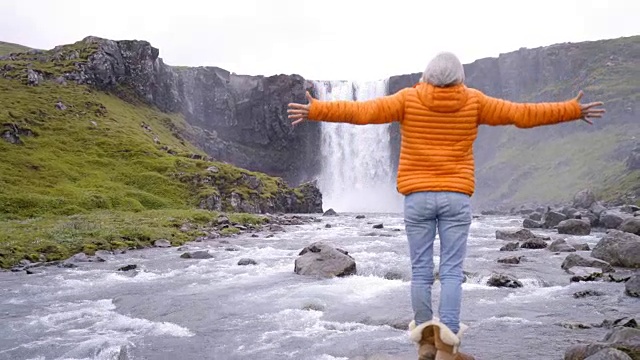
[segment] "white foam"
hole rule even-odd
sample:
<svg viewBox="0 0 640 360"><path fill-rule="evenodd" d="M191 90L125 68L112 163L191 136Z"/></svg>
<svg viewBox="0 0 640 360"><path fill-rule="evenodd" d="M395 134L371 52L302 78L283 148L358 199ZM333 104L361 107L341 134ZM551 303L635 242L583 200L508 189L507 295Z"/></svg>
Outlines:
<svg viewBox="0 0 640 360"><path fill-rule="evenodd" d="M540 300L540 298L548 298L549 300L553 299L553 295L558 293L562 291L563 287L561 286L554 286L550 287L527 288L527 287L522 288L517 292L511 293L506 297L504 299L505 302L511 302L526 303L535 302Z"/></svg>
<svg viewBox="0 0 640 360"><path fill-rule="evenodd" d="M492 316L492 317L485 319L481 320L480 323L490 323L513 324L532 324L539 325L543 324L541 322L531 321L527 319L518 317L510 317L506 316L502 317L498 317Z"/></svg>

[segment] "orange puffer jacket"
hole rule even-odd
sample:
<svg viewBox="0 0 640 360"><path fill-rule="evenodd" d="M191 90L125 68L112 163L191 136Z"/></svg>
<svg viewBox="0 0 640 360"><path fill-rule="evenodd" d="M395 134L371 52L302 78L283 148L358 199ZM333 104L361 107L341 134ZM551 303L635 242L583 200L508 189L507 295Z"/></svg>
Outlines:
<svg viewBox="0 0 640 360"><path fill-rule="evenodd" d="M451 191L465 193L471 196L475 189L473 143L476 139L479 125L514 125L520 128L528 128L574 120L580 118L581 110L577 100L554 103L541 103L533 104L515 103L490 97L477 90L462 85L440 88L422 82L411 88L406 88L393 95L367 101L311 101L309 120L336 122L344 122L359 125L388 123L399 120L401 127L401 148L397 180L397 190L404 195L421 191Z"/></svg>

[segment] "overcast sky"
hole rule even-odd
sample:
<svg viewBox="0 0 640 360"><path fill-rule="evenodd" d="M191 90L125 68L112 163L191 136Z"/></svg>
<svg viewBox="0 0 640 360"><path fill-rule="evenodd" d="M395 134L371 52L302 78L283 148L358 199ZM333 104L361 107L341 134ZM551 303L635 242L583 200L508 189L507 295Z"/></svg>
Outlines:
<svg viewBox="0 0 640 360"><path fill-rule="evenodd" d="M385 1L359 0L231 0L223 1L107 0L0 0L0 40L46 49L93 35L113 39L143 39L160 49L160 56L170 65L218 66L240 74L265 75L298 73L309 79L332 79L373 80L398 74L422 71L431 57L441 50L456 52L464 63L525 47L530 48L558 43L613 38L640 34L640 0L553 0L518 1L510 0L438 0L389 0Z"/></svg>

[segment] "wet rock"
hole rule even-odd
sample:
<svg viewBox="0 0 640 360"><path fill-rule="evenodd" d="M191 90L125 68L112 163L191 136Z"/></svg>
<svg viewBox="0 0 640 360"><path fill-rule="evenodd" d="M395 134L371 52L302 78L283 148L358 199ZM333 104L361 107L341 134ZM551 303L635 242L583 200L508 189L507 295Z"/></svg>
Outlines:
<svg viewBox="0 0 640 360"><path fill-rule="evenodd" d="M636 273L622 270L624 271L618 271L614 273L608 273L605 279L604 280L609 282L613 282L620 283L626 282L632 278L635 274Z"/></svg>
<svg viewBox="0 0 640 360"><path fill-rule="evenodd" d="M608 211L605 211L600 215L599 224L607 229L616 229L623 223L624 219L623 217L617 214L612 213Z"/></svg>
<svg viewBox="0 0 640 360"><path fill-rule="evenodd" d="M389 270L391 271L387 271L384 275L384 279L391 280L405 280L405 276L402 272L395 270Z"/></svg>
<svg viewBox="0 0 640 360"><path fill-rule="evenodd" d="M625 283L625 293L630 296L635 297L640 297L640 275L636 275L632 277Z"/></svg>
<svg viewBox="0 0 640 360"><path fill-rule="evenodd" d="M599 225L599 216L596 215L590 211L584 211L580 213L580 219L585 220L583 221L588 221L591 227L593 228Z"/></svg>
<svg viewBox="0 0 640 360"><path fill-rule="evenodd" d="M512 257L501 258L497 260L498 263L509 264L519 264L521 260L521 256L510 256Z"/></svg>
<svg viewBox="0 0 640 360"><path fill-rule="evenodd" d="M620 211L625 213L632 214L636 212L636 211L640 211L640 207L633 205L628 204L623 206L620 209Z"/></svg>
<svg viewBox="0 0 640 360"><path fill-rule="evenodd" d="M493 274L487 282L487 286L497 287L518 288L523 287L523 284L516 278L510 275L502 274Z"/></svg>
<svg viewBox="0 0 640 360"><path fill-rule="evenodd" d="M338 215L336 211L333 209L332 208L328 209L325 213L324 211L323 216L336 216Z"/></svg>
<svg viewBox="0 0 640 360"><path fill-rule="evenodd" d="M44 271L43 269L39 268L29 268L25 270L26 274L30 275L43 273Z"/></svg>
<svg viewBox="0 0 640 360"><path fill-rule="evenodd" d="M601 350L594 354L584 359L587 360L634 360L628 356L625 352L612 348L607 348Z"/></svg>
<svg viewBox="0 0 640 360"><path fill-rule="evenodd" d="M634 268L640 268L640 236L616 230L609 230L605 236L601 239L591 252L592 257L606 261L615 266Z"/></svg>
<svg viewBox="0 0 640 360"><path fill-rule="evenodd" d="M363 215L358 215L357 214L356 219L363 219L367 216Z"/></svg>
<svg viewBox="0 0 640 360"><path fill-rule="evenodd" d="M259 238L259 235L254 233L255 234L251 234L251 237L254 238Z"/></svg>
<svg viewBox="0 0 640 360"><path fill-rule="evenodd" d="M599 281L603 278L603 274L599 272L595 272L588 275L579 275L573 276L569 279L571 283L576 282L586 282Z"/></svg>
<svg viewBox="0 0 640 360"><path fill-rule="evenodd" d="M372 226L374 227L372 228L377 229L382 229L384 228L383 224L376 224Z"/></svg>
<svg viewBox="0 0 640 360"><path fill-rule="evenodd" d="M624 317L613 320L606 319L601 322L603 323L593 326L596 327L601 327L609 329L612 329L621 327L638 328L638 322L633 318L628 317Z"/></svg>
<svg viewBox="0 0 640 360"><path fill-rule="evenodd" d="M356 261L345 251L331 246L322 242L316 242L304 248L299 254L295 261L294 272L300 275L307 275L328 278L336 276L338 277L352 275L356 273Z"/></svg>
<svg viewBox="0 0 640 360"><path fill-rule="evenodd" d="M232 247L228 247L223 250L230 252L235 252L239 251L239 249Z"/></svg>
<svg viewBox="0 0 640 360"><path fill-rule="evenodd" d="M248 258L243 258L238 261L237 265L242 266L252 265L256 265L258 264L255 260Z"/></svg>
<svg viewBox="0 0 640 360"><path fill-rule="evenodd" d="M590 222L584 220L578 219L569 219L561 222L557 225L558 233L560 234L581 235L583 236L591 234L591 227Z"/></svg>
<svg viewBox="0 0 640 360"><path fill-rule="evenodd" d="M500 248L500 251L517 251L519 248L520 244L517 242L510 242L512 243L508 243Z"/></svg>
<svg viewBox="0 0 640 360"><path fill-rule="evenodd" d="M573 297L576 298L581 298L597 296L603 296L604 294L605 293L595 290L586 290L584 291L580 291L573 294Z"/></svg>
<svg viewBox="0 0 640 360"><path fill-rule="evenodd" d="M584 244L573 244L572 247L576 249L574 250L581 251L589 251L591 250L589 245L586 243L582 243Z"/></svg>
<svg viewBox="0 0 640 360"><path fill-rule="evenodd" d="M543 216L542 215L540 212L534 212L530 214L529 214L527 218L534 221L539 222L541 221Z"/></svg>
<svg viewBox="0 0 640 360"><path fill-rule="evenodd" d="M564 322L556 324L558 325L565 328L574 330L579 329L589 329L593 327L591 326L583 323L573 322Z"/></svg>
<svg viewBox="0 0 640 360"><path fill-rule="evenodd" d="M625 232L631 233L636 235L640 235L640 218L634 217L632 218L628 218L624 220L618 228L618 230Z"/></svg>
<svg viewBox="0 0 640 360"><path fill-rule="evenodd" d="M171 244L168 240L164 239L159 239L154 242L154 247L164 248L168 248L171 247Z"/></svg>
<svg viewBox="0 0 640 360"><path fill-rule="evenodd" d="M327 224L326 223L325 228L332 228L332 225L331 224Z"/></svg>
<svg viewBox="0 0 640 360"><path fill-rule="evenodd" d="M528 218L523 220L523 228L528 229L542 228L543 226L543 224L541 222L530 219Z"/></svg>
<svg viewBox="0 0 640 360"><path fill-rule="evenodd" d="M589 208L590 212L597 216L599 218L603 212L607 210L603 205L597 202L596 202Z"/></svg>
<svg viewBox="0 0 640 360"><path fill-rule="evenodd" d="M532 238L534 239L529 239L523 242L520 246L521 248L528 249L542 249L547 247L548 245L545 241L539 238Z"/></svg>
<svg viewBox="0 0 640 360"><path fill-rule="evenodd" d="M114 253L110 251L103 250L99 250L95 252L94 257L98 262L104 262L110 260L114 255Z"/></svg>
<svg viewBox="0 0 640 360"><path fill-rule="evenodd" d="M180 257L186 259L208 259L213 258L213 254L212 256L208 251L197 251L193 252L187 252L183 253Z"/></svg>
<svg viewBox="0 0 640 360"><path fill-rule="evenodd" d="M325 310L325 306L320 304L312 303L311 303L304 305L302 308L302 310L313 311L323 311Z"/></svg>
<svg viewBox="0 0 640 360"><path fill-rule="evenodd" d="M576 250L577 249L567 243L566 240L562 239L558 239L554 241L548 247L549 251L556 252L575 252Z"/></svg>
<svg viewBox="0 0 640 360"><path fill-rule="evenodd" d="M284 232L285 230L285 228L281 225L275 224L271 224L273 225L269 225L268 230L272 232Z"/></svg>
<svg viewBox="0 0 640 360"><path fill-rule="evenodd" d="M556 227L559 223L567 219L566 215L563 214L555 211L550 211L546 213L545 213L543 217L543 226L546 228L552 228Z"/></svg>
<svg viewBox="0 0 640 360"><path fill-rule="evenodd" d="M117 269L117 271L119 271L124 272L133 270L137 269L137 265L135 264L131 264L124 266Z"/></svg>
<svg viewBox="0 0 640 360"><path fill-rule="evenodd" d="M587 267L598 268L605 272L615 272L615 269L608 263L599 259L595 258L586 258L580 255L576 254L569 254L565 259L561 265L562 269L567 271L574 267Z"/></svg>
<svg viewBox="0 0 640 360"><path fill-rule="evenodd" d="M543 237L536 235L528 229L520 229L520 230L513 232L514 231L496 230L496 239L502 240L513 241L521 241L538 238L541 239L550 239L547 237Z"/></svg>
<svg viewBox="0 0 640 360"><path fill-rule="evenodd" d="M588 189L584 189L575 194L573 200L573 207L578 208L585 209L589 209L596 201L595 195L592 190Z"/></svg>

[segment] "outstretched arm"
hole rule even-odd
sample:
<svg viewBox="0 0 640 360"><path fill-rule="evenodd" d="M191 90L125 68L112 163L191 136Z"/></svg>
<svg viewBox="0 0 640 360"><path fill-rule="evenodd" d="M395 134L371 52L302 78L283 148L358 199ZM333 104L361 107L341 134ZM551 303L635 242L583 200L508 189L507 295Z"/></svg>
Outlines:
<svg viewBox="0 0 640 360"><path fill-rule="evenodd" d="M520 128L528 128L581 119L592 125L591 118L601 118L605 111L604 109L597 109L593 108L603 105L602 101L585 104L579 102L583 95L581 90L577 97L569 101L550 103L516 103L494 98L481 94L479 119L478 120L479 124L491 125L495 126L500 125L514 125Z"/></svg>
<svg viewBox="0 0 640 360"><path fill-rule="evenodd" d="M294 120L292 124L296 125L305 120L323 121L330 122L341 122L359 125L388 123L401 120L403 116L404 106L404 91L400 91L396 94L366 101L322 101L313 99L308 92L306 94L309 104L290 103L288 113L290 119Z"/></svg>

